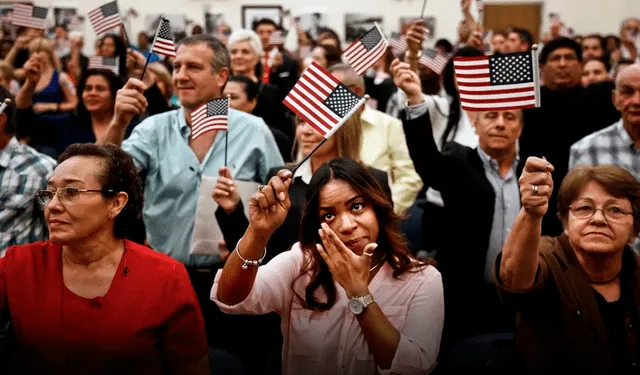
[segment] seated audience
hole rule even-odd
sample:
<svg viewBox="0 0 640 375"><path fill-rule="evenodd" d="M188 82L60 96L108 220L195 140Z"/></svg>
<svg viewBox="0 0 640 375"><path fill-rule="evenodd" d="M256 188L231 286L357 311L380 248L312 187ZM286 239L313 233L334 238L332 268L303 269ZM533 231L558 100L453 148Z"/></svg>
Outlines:
<svg viewBox="0 0 640 375"><path fill-rule="evenodd" d="M173 373L208 374L207 349L203 323L198 303L183 265L162 254L126 240L129 225L140 216L142 205L142 186L131 157L114 145L77 144L71 147L59 157L59 163L44 189L35 194L43 208L49 229L49 241L11 247L0 261L0 314L2 327L10 320L9 345L12 373L61 373L104 374Z"/></svg>
<svg viewBox="0 0 640 375"><path fill-rule="evenodd" d="M287 170L281 171L254 195L249 203L250 225L217 277L210 296L224 312L236 314L263 314L276 311L282 318L282 334L286 339L282 350L283 374L367 374L386 373L403 374L426 373L435 368L442 328L444 309L440 276L434 267L411 258L402 236L397 230L398 219L375 178L361 165L351 159L337 158L319 168L311 180L306 193L308 204L301 221L300 240L290 251L280 254L265 266L258 267L265 255L265 247L270 237L287 216L291 203L289 192L293 175Z"/></svg>
<svg viewBox="0 0 640 375"><path fill-rule="evenodd" d="M38 152L29 146L19 143L15 136L17 127L15 102L10 102L0 117L0 229L0 257L11 246L24 244L47 239L47 229L42 210L35 199L36 192L44 188L55 167L55 161L47 156ZM0 86L0 102L13 98L6 88Z"/></svg>
<svg viewBox="0 0 640 375"><path fill-rule="evenodd" d="M602 60L597 58L590 58L583 61L582 66L582 72L581 81L583 87L587 87L595 83L604 82L609 80L609 72L610 68L608 64Z"/></svg>
<svg viewBox="0 0 640 375"><path fill-rule="evenodd" d="M384 113L364 105L359 113L354 116L359 114L362 125L362 143L359 154L359 159L366 165L378 169L387 173L395 212L403 215L414 203L418 194L422 188L422 181L416 172L409 154L401 121ZM330 68L329 72L346 86L360 96L365 96L365 85L363 77L359 76L347 65L339 64Z"/></svg>
<svg viewBox="0 0 640 375"><path fill-rule="evenodd" d="M513 110L478 112L474 123L479 142L477 149L451 142L439 150L431 129L429 106L421 91L417 74L411 70L408 64L396 61L392 66L396 83L407 94L408 106L402 115L405 134L410 155L421 178L441 194L444 205L441 215L433 218L441 223L440 227L443 233L434 234L442 239L436 258L443 275L447 305L447 315L443 349L463 338L482 333L509 331L513 327L512 317L501 310L491 273L495 257L500 252L519 209L517 177L522 168L517 148L517 143L523 127L521 110ZM466 308L470 305L476 306L474 313L471 317ZM459 235L460 228L466 228L464 237Z"/></svg>
<svg viewBox="0 0 640 375"><path fill-rule="evenodd" d="M503 305L518 312L518 328L515 336L518 354L524 368L517 373L542 374L562 372L576 374L636 374L638 357L637 342L638 333L637 314L640 298L640 274L637 255L627 246L636 239L640 227L640 184L636 178L624 169L610 165L591 167L585 166L574 169L565 177L558 194L558 210L565 232L559 237L541 237L541 223L550 203L549 199L553 186L553 166L543 159L529 158L520 180L522 207L502 252L495 261L495 272Z"/></svg>
<svg viewBox="0 0 640 375"><path fill-rule="evenodd" d="M263 46L257 34L251 30L241 29L233 32L229 38L227 46L231 57L231 74L234 76L244 76L250 79L258 85L258 92L256 102L256 106L253 111L253 114L262 118L269 118L265 122L269 125L279 130L292 140L294 131L293 124L285 115L286 108L282 103L284 96L277 86L267 83L262 82L259 78L262 74L263 64L260 62L263 54Z"/></svg>

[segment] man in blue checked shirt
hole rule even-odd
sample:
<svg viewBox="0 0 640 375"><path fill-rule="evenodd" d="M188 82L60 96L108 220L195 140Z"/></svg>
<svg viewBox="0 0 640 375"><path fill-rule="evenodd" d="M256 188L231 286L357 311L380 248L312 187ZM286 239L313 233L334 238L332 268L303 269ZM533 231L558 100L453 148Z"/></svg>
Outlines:
<svg viewBox="0 0 640 375"><path fill-rule="evenodd" d="M44 189L57 163L51 158L38 152L29 146L19 143L15 137L16 129L16 105L11 101L0 116L0 256L3 256L8 247L47 239L48 232L42 209L35 198L35 192ZM12 99L11 95L4 87L0 87L0 104L7 98Z"/></svg>
<svg viewBox="0 0 640 375"><path fill-rule="evenodd" d="M144 96L145 84L138 79L130 79L117 96L113 120L98 143L115 143L131 154L137 167L145 178L145 202L143 211L147 240L150 246L185 264L200 300L206 324L209 313L208 308L212 303L209 298L215 270L220 260L213 257L189 255L196 213L199 186L203 176L217 177L219 169L224 165L225 135L223 131L211 131L192 139L191 134L191 113L203 104L221 96L229 75L230 59L228 50L216 39L207 35L196 35L182 40L177 46L173 75L174 88L183 107L179 109L150 117L135 127L130 137L123 141L125 130L134 116L143 112L148 104ZM262 119L230 108L228 119L228 164L234 179L266 183L268 169L282 166L284 162L271 132ZM207 324L209 332L213 328L211 324Z"/></svg>

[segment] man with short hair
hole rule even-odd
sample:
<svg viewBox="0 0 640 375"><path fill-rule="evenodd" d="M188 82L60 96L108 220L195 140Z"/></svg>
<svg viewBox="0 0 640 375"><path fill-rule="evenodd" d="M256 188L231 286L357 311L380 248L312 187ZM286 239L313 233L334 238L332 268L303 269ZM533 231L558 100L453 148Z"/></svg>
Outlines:
<svg viewBox="0 0 640 375"><path fill-rule="evenodd" d="M592 34L585 37L582 41L582 56L583 60L592 59L599 59L604 60L606 55L605 50L604 41L602 37L598 34Z"/></svg>
<svg viewBox="0 0 640 375"><path fill-rule="evenodd" d="M618 120L620 115L613 105L611 99L611 92L613 88L613 82L605 82L593 84L586 88L581 85L581 72L582 50L578 43L568 38L556 38L546 45L540 54L540 68L544 86L540 88L541 108L524 110L524 127L520 142L520 153L524 161L529 156L544 157L557 168L553 173L554 191L550 199L549 210L543 219L543 235L559 235L562 231L562 226L556 214L557 208L557 193L561 183L568 171L569 157L569 150L572 144L590 133L603 128Z"/></svg>
<svg viewBox="0 0 640 375"><path fill-rule="evenodd" d="M606 128L586 136L571 146L570 155L569 170L581 164L594 165L612 164L626 169L640 180L640 62L622 69L616 81L616 88L613 94L613 100L616 107L623 115L619 121Z"/></svg>
<svg viewBox="0 0 640 375"><path fill-rule="evenodd" d="M15 245L20 245L47 239L48 232L42 209L35 197L37 191L45 189L57 163L51 158L38 152L29 146L19 143L15 136L17 124L16 119L16 106L12 100L0 116L0 256L3 256L8 247ZM0 104L7 98L14 100L6 88L0 86Z"/></svg>
<svg viewBox="0 0 640 375"><path fill-rule="evenodd" d="M380 111L371 108L365 105L360 112L360 116L362 123L362 146L360 152L361 161L368 166L384 171L388 174L394 207L394 211L399 214L403 214L407 209L413 205L423 185L422 180L415 170L408 149L401 121ZM359 75L350 67L344 64L335 64L329 70L336 78L360 96L365 96L365 83L363 77Z"/></svg>
<svg viewBox="0 0 640 375"><path fill-rule="evenodd" d="M280 50L275 57L270 68L269 82L277 86L284 96L289 92L297 82L299 78L299 66L297 60ZM278 30L278 26L272 20L264 18L258 21L254 26L254 30L259 36L263 46L265 59L262 61L263 65L268 62L270 49L275 47L270 45L270 39L273 32Z"/></svg>
<svg viewBox="0 0 640 375"><path fill-rule="evenodd" d="M533 37L531 33L527 30L522 28L514 28L508 32L508 36L506 42L506 47L507 51L511 53L520 52L525 52L530 51L533 45Z"/></svg>

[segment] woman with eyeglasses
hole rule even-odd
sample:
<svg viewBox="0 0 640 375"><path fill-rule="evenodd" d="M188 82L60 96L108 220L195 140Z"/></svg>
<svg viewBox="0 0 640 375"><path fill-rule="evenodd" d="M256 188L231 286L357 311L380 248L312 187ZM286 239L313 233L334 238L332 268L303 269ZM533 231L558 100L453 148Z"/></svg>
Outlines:
<svg viewBox="0 0 640 375"><path fill-rule="evenodd" d="M502 253L496 259L495 275L504 306L518 311L516 345L524 368L517 373L544 374L555 373L588 374L637 374L639 362L640 271L637 256L628 245L635 243L640 227L640 182L626 170L612 165L598 166L580 166L571 171L562 182L558 195L558 211L565 233L558 237L541 237L541 221L548 208L549 197L553 189L552 177L553 167L545 159L529 158L520 180L522 208L505 243Z"/></svg>
<svg viewBox="0 0 640 375"><path fill-rule="evenodd" d="M44 373L105 374L208 374L207 346L203 320L197 299L184 266L169 257L126 239L128 226L140 216L142 205L142 186L131 157L114 145L75 144L59 157L58 164L45 189L36 194L43 207L49 231L49 241L9 248L0 263L0 326L10 322L8 341L10 364L0 372L27 374Z"/></svg>

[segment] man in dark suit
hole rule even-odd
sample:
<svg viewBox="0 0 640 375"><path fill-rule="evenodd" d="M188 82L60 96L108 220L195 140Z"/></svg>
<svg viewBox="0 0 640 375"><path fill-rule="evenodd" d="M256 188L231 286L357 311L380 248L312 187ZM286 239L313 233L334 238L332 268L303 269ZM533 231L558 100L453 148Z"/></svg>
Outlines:
<svg viewBox="0 0 640 375"><path fill-rule="evenodd" d="M510 110L479 112L474 122L480 145L474 149L455 143L448 143L440 153L433 136L430 118L421 87L419 76L411 70L409 64L396 61L392 64L395 84L404 91L408 99L408 106L401 114L409 152L418 173L422 178L425 185L440 191L444 204L443 217L429 219L443 221L443 247L436 256L445 286L445 300L447 304L443 342L443 352L451 344L466 337L483 333L504 331L512 329L513 321L510 315L505 313L500 306L492 276L493 262L501 249L520 208L518 178L523 164L519 157L517 144L523 128L522 114L521 110Z"/></svg>
<svg viewBox="0 0 640 375"><path fill-rule="evenodd" d="M299 67L296 59L292 58L285 52L281 50L274 59L271 69L269 83L276 85L280 90L283 96L286 96L296 83L299 77ZM262 19L255 23L254 30L259 36L263 45L266 59L268 57L270 45L269 41L272 33L279 28L271 19ZM263 65L266 63L263 60Z"/></svg>

